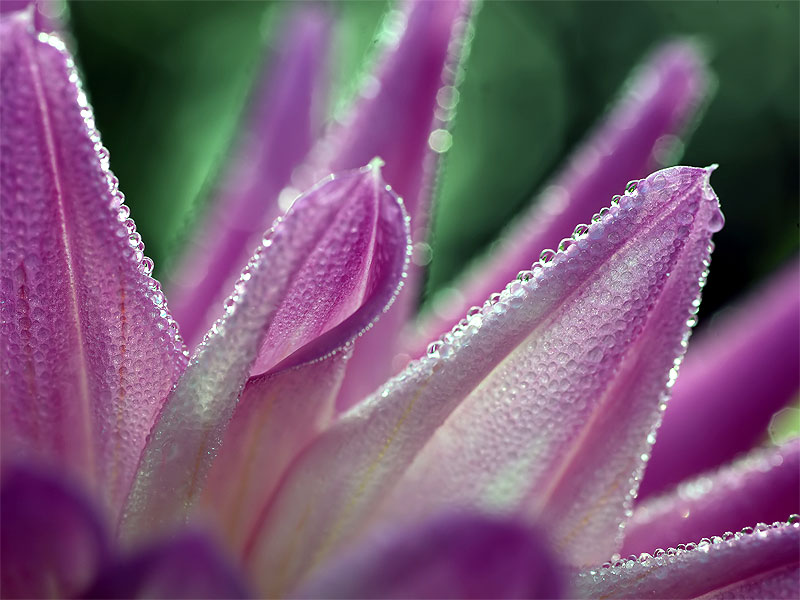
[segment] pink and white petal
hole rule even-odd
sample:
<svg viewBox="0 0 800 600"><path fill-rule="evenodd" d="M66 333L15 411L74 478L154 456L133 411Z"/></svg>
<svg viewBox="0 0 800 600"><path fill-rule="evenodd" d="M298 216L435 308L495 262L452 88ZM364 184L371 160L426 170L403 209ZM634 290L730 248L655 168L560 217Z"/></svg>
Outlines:
<svg viewBox="0 0 800 600"><path fill-rule="evenodd" d="M100 514L85 496L59 474L20 464L8 464L3 466L0 484L0 551L0 583L3 598L36 598L75 597L93 580L97 571L110 557L107 532Z"/></svg>
<svg viewBox="0 0 800 600"><path fill-rule="evenodd" d="M303 363L324 359L344 349L389 306L400 288L409 253L408 220L400 200L387 188L380 175L380 164L375 162L359 170L329 177L296 201L283 220L277 220L242 275L226 305L226 315L214 325L168 399L149 438L128 502L121 529L124 536L137 536L183 519L204 485L207 474L249 375L276 373Z"/></svg>
<svg viewBox="0 0 800 600"><path fill-rule="evenodd" d="M384 178L403 199L412 221L412 239L414 243L425 240L430 199L439 157L428 142L433 131L445 136L452 110L439 107L437 97L452 91L472 8L471 0L451 0L435 2L410 0L402 3L401 9L388 12L383 28L383 51L372 74L365 78L361 96L341 122L334 123L329 132L313 150L308 165L299 171L295 186L302 188L311 181L328 173L360 166L378 155L385 161ZM337 404L342 411L365 397L398 370L391 367L399 334L413 310L419 278L416 267L412 267L408 275L406 290L398 299L397 306L357 343Z"/></svg>
<svg viewBox="0 0 800 600"><path fill-rule="evenodd" d="M104 568L90 587L81 597L89 599L115 599L148 598L191 599L246 598L251 597L243 578L230 558L226 555L206 536L198 532L190 531L181 533L177 537L153 544Z"/></svg>
<svg viewBox="0 0 800 600"><path fill-rule="evenodd" d="M415 330L407 333L406 352L414 356L423 351L428 342L453 326L471 305L479 305L492 293L501 288L521 270L528 269L540 252L547 248L557 248L561 240L570 236L577 223L584 223L630 180L641 177L675 159L670 149L680 145L680 138L694 121L713 87L705 56L694 42L679 40L663 45L634 72L619 101L610 114L568 160L558 175L547 185L533 206L503 235L497 248L470 268L457 285L458 294L452 294L447 303L448 316L431 313L420 321Z"/></svg>
<svg viewBox="0 0 800 600"><path fill-rule="evenodd" d="M723 221L705 169L679 167L656 173L642 181L571 244L510 285L421 358L323 433L292 465L245 552L250 569L285 571L288 586L365 527L382 500L384 512L400 522L425 516L443 505L515 509L524 504L529 512L545 513L572 560L578 563L615 551L619 526L629 508L648 445L646 438L657 422L675 365L682 355L708 261L710 237ZM593 539L592 545L575 541L580 534Z"/></svg>
<svg viewBox="0 0 800 600"><path fill-rule="evenodd" d="M715 473L710 473L681 484L675 491L662 497L654 497L638 505L626 527L622 555L637 554L676 545L684 541L710 537L725 531L736 531L756 521L772 522L785 519L786 515L800 512L800 439L788 443L777 449L760 450Z"/></svg>
<svg viewBox="0 0 800 600"><path fill-rule="evenodd" d="M319 87L328 47L330 20L320 6L305 6L296 10L287 21L283 40L271 63L266 82L258 92L246 135L216 195L215 202L167 286L173 313L188 344L194 348L222 310L222 303L236 281L241 270L260 242L263 234L275 218L284 212L278 202L280 191L289 184L292 171L304 158L318 129ZM366 164L371 157L352 167Z"/></svg>
<svg viewBox="0 0 800 600"><path fill-rule="evenodd" d="M797 396L800 383L800 261L794 260L765 285L731 312L712 322L689 351L662 423L645 474L640 494L644 498L666 490L685 479L727 463L740 453L749 450L763 438L772 415Z"/></svg>
<svg viewBox="0 0 800 600"><path fill-rule="evenodd" d="M351 551L323 566L318 574L290 596L297 598L560 598L564 589L564 571L541 533L519 520L498 518L479 514L456 514L441 515L411 528L389 528L375 533Z"/></svg>
<svg viewBox="0 0 800 600"><path fill-rule="evenodd" d="M702 596L699 600L733 600L738 599L747 600L757 598L776 600L796 600L800 595L800 566L795 565L778 569L746 581L737 583L722 589Z"/></svg>
<svg viewBox="0 0 800 600"><path fill-rule="evenodd" d="M741 532L656 552L653 556L646 554L636 559L624 559L582 572L575 577L573 590L578 598L695 598L714 592L721 592L730 586L755 584L760 578L782 568L796 568L800 560L800 518L795 517L788 523L746 529Z"/></svg>
<svg viewBox="0 0 800 600"><path fill-rule="evenodd" d="M83 478L103 499L113 514L119 511L158 409L187 363L183 345L158 285L150 276L152 262L143 256L143 247L108 164L108 154L102 146L70 55L57 37L34 31L29 13L16 13L2 20L0 95L0 119L3 131L0 162L0 182L2 197L0 272L2 327L0 334L2 417L2 446L4 455L25 454L53 462Z"/></svg>

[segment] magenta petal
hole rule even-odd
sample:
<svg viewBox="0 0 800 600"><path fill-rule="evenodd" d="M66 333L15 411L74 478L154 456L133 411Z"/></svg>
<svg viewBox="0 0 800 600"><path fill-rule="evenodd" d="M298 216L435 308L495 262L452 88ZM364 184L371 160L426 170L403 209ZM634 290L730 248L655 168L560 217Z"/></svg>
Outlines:
<svg viewBox="0 0 800 600"><path fill-rule="evenodd" d="M60 15L64 10L66 2L62 0L2 0L0 3L0 14L4 15L12 12L32 9L34 14L33 19L34 26L37 31L48 32L54 32L58 28Z"/></svg>
<svg viewBox="0 0 800 600"><path fill-rule="evenodd" d="M542 536L520 521L474 514L452 514L438 517L413 527L377 532L350 552L326 565L294 594L294 598L499 598L558 598L562 596L563 584L562 569Z"/></svg>
<svg viewBox="0 0 800 600"><path fill-rule="evenodd" d="M283 219L276 222L249 263L226 304L226 315L214 325L169 397L150 436L129 498L122 531L125 536L136 536L183 518L199 492L236 406L236 402L250 374L274 373L341 352L387 308L399 289L408 259L408 222L401 201L385 186L378 162L358 170L330 177L297 200Z"/></svg>
<svg viewBox="0 0 800 600"><path fill-rule="evenodd" d="M3 598L35 598L72 597L84 589L93 579L97 570L109 557L107 534L99 514L83 495L55 474L15 465L6 465L3 469L0 491L0 583Z"/></svg>
<svg viewBox="0 0 800 600"><path fill-rule="evenodd" d="M694 42L676 41L661 47L639 67L625 87L626 91L611 113L569 159L564 168L547 186L531 208L504 236L497 248L469 270L458 286L459 294L447 303L449 316L432 314L420 323L417 331L409 341L407 351L413 356L422 351L429 340L447 330L473 305L479 305L492 293L500 289L521 270L528 269L543 249L557 248L562 238L568 238L577 224L584 223L630 180L641 177L674 159L669 154L669 147L680 144L679 137L696 116L711 87L705 58Z"/></svg>
<svg viewBox="0 0 800 600"><path fill-rule="evenodd" d="M740 600L759 599L782 600L796 600L800 595L800 566L793 565L768 572L763 575L755 577L702 596L702 600Z"/></svg>
<svg viewBox="0 0 800 600"><path fill-rule="evenodd" d="M704 540L674 549L663 550L634 559L624 559L613 564L580 573L573 589L578 598L696 598L712 592L720 592L741 585L745 587L755 586L766 577L777 574L784 569L795 569L800 561L800 518L794 517L790 523L749 527L741 532ZM787 585L781 589L797 589ZM751 598L769 597L756 595Z"/></svg>
<svg viewBox="0 0 800 600"><path fill-rule="evenodd" d="M241 269L260 242L263 233L277 216L285 211L278 204L279 193L289 182L292 171L308 153L315 130L314 111L318 106L315 83L319 80L328 48L329 19L319 6L306 6L295 12L287 24L283 42L272 63L267 84L258 96L247 134L226 178L217 192L217 197L204 224L198 232L177 271L172 275L168 290L173 313L189 346L194 348L221 311L221 304L236 281ZM372 155L351 167L359 167L371 159Z"/></svg>
<svg viewBox="0 0 800 600"><path fill-rule="evenodd" d="M617 533L631 503L649 444L647 437L657 423L675 365L682 355L708 262L711 233L722 226L722 217L705 169L678 167L661 171L637 183L617 204L599 214L595 222L556 254L544 256L534 273L524 273L441 341L432 344L429 353L339 419L308 448L291 467L265 516L260 534L247 549L247 563L262 570L279 569L290 583L358 533L379 507L395 522L427 516L443 505L525 510L542 514L555 533L555 541L578 564L609 556L618 548Z"/></svg>
<svg viewBox="0 0 800 600"><path fill-rule="evenodd" d="M229 559L207 538L198 533L181 533L175 538L152 546L103 569L93 584L81 597L85 598L112 599L147 598L186 599L251 598L241 577Z"/></svg>
<svg viewBox="0 0 800 600"><path fill-rule="evenodd" d="M694 541L729 531L736 531L758 521L772 522L785 519L788 514L800 513L800 438L780 448L759 451L716 473L711 473L681 484L675 492L663 497L655 497L637 507L632 518L626 525L622 555L637 554L677 545L688 540Z"/></svg>
<svg viewBox="0 0 800 600"><path fill-rule="evenodd" d="M2 327L0 338L3 453L31 453L81 474L116 513L131 482L141 449L161 403L185 366L183 345L157 282L149 277L152 262L142 254L143 247L114 178L71 59L58 38L33 31L29 15L17 14L2 20L0 95L0 123L3 132L0 172L2 198L0 268Z"/></svg>
<svg viewBox="0 0 800 600"><path fill-rule="evenodd" d="M795 397L800 386L800 261L795 260L776 277L730 313L711 323L689 352L665 414L645 475L640 493L643 498L667 489L684 479L726 463L755 445L765 435L771 416Z"/></svg>

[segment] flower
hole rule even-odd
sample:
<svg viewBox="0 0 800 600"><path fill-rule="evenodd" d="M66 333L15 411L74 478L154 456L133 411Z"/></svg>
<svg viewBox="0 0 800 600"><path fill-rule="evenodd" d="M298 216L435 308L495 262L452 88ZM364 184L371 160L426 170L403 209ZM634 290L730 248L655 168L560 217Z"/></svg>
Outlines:
<svg viewBox="0 0 800 600"><path fill-rule="evenodd" d="M691 43L670 44L647 62L606 126L600 128L540 204L536 236L526 229L507 246L524 259L497 259L518 274L501 292L490 296L374 393L364 396L398 365L404 323L410 311L407 291L419 278L409 261L412 244L421 239L434 162L451 113L436 108L442 88L452 91L470 4L417 2L391 15L386 54L360 102L313 147L291 133L306 130L311 88L325 47L326 16L307 12L290 26L288 62L253 129L261 134L246 147L201 247L188 261L178 323L189 332L208 331L189 356L116 186L68 52L58 37L34 31L29 13L2 20L2 368L3 460L58 466L67 482L9 462L3 473L3 586L10 595L243 595L232 566L204 537L181 531L187 519L215 530L262 595L335 596L558 595L565 560L572 593L593 596L696 596L725 587L749 594L792 594L800 526L795 519L603 565L621 547L641 474L694 322L714 234L724 223L706 169L674 166L631 181L609 207L600 208L627 174L646 175L659 140L679 133L706 92L705 66ZM625 545L635 551L660 544L677 528L689 535L756 515L789 513L797 499L786 493L743 507L730 500L764 487L797 488L799 444L792 444L681 488L676 496L637 507ZM289 183L307 189L263 235L258 191L274 196ZM257 246L215 321L210 313L252 241ZM596 216L559 242L564 219L596 210ZM528 246L558 234L529 270ZM131 553L124 549L160 535L168 541ZM87 488L101 509L89 508L77 485ZM188 583L175 575L187 567L198 575Z"/></svg>

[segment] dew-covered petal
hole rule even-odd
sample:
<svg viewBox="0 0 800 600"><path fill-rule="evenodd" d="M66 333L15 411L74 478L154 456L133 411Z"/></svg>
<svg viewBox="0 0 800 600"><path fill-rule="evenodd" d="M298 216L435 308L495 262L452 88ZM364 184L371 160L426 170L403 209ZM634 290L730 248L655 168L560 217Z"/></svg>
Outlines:
<svg viewBox="0 0 800 600"><path fill-rule="evenodd" d="M756 584L761 577L776 573L785 568L796 568L800 560L800 517L794 517L787 523L771 526L749 527L740 532L684 545L641 556L637 560L625 559L581 572L575 579L573 590L578 598L696 598L712 592L721 592L730 586Z"/></svg>
<svg viewBox="0 0 800 600"><path fill-rule="evenodd" d="M0 338L3 454L25 453L55 462L83 477L116 513L129 486L147 434L164 399L186 364L183 345L157 282L149 277L153 262L142 255L143 247L108 163L72 61L59 38L34 32L28 13L18 13L2 20L0 95L0 125L3 131L0 161L1 206L0 211L0 310L3 322Z"/></svg>
<svg viewBox="0 0 800 600"><path fill-rule="evenodd" d="M260 242L263 233L277 216L284 212L278 201L281 191L289 182L292 171L306 155L318 126L320 103L318 87L328 49L329 19L319 6L306 6L296 11L286 24L282 43L272 60L263 85L256 95L252 113L235 158L215 195L215 201L167 286L172 311L189 346L194 348L220 313L223 301L236 281L241 270ZM369 157L352 168L366 164L373 156Z"/></svg>
<svg viewBox="0 0 800 600"><path fill-rule="evenodd" d="M702 600L747 600L757 598L775 600L796 600L800 595L800 566L794 565L771 571L767 573L702 596Z"/></svg>
<svg viewBox="0 0 800 600"><path fill-rule="evenodd" d="M662 497L655 497L637 506L632 518L626 525L622 555L636 554L716 535L726 531L736 531L757 521L772 522L785 519L787 515L800 512L800 438L777 449L760 450L715 473L711 473L683 483L673 492Z"/></svg>
<svg viewBox="0 0 800 600"><path fill-rule="evenodd" d="M393 528L376 532L354 549L321 568L320 572L290 596L297 598L523 598L558 598L562 596L564 572L540 533L518 520L504 519L477 514L445 514L410 528Z"/></svg>
<svg viewBox="0 0 800 600"><path fill-rule="evenodd" d="M297 200L283 219L276 222L249 263L226 304L226 315L213 326L167 401L145 449L128 503L123 528L124 536L137 536L152 528L182 518L202 488L209 468L248 376L270 374L333 355L352 342L388 307L399 289L408 259L408 220L400 200L387 187L380 175L380 164L375 162L361 169L330 177Z"/></svg>
<svg viewBox="0 0 800 600"><path fill-rule="evenodd" d="M448 137L448 122L455 113L443 99L453 94L459 59L472 5L471 0L452 0L437 2L409 0L387 14L379 41L383 48L373 71L364 78L360 96L340 121L333 124L329 132L312 151L308 165L298 171L296 186L302 188L327 173L358 167L378 155L385 161L384 178L403 199L412 220L412 238L415 243L425 239L429 204L435 177L438 153L432 149L430 139ZM338 402L340 409L347 408L374 390L392 374L392 361L399 332L414 309L418 279L417 269L412 267L403 293L394 309L358 342Z"/></svg>
<svg viewBox="0 0 800 600"><path fill-rule="evenodd" d="M3 598L73 597L92 581L98 568L109 558L107 533L100 515L84 496L69 483L50 472L24 465L4 465L0 482L0 555L0 583Z"/></svg>
<svg viewBox="0 0 800 600"><path fill-rule="evenodd" d="M497 300L492 299L422 358L342 417L301 455L287 476L248 551L247 561L266 571L279 567L291 582L357 532L424 447L422 454L386 503L392 520L422 517L441 504L511 508L525 504L529 512L544 512L562 547L578 563L614 553L618 529L631 502L651 431L657 422L675 361L681 358L707 265L711 233L721 226L722 217L705 169L679 167L662 171L642 180L617 205L605 211L579 239L529 274L511 283Z"/></svg>
<svg viewBox="0 0 800 600"><path fill-rule="evenodd" d="M418 354L432 338L451 328L470 306L480 304L492 293L500 289L521 270L528 269L544 248L556 249L563 238L569 238L577 224L585 223L631 180L643 176L657 168L673 164L682 147L681 137L695 118L712 88L704 54L692 41L680 40L663 45L634 72L616 106L569 159L564 167L545 188L533 205L502 237L498 246L467 271L457 286L458 294L448 293L445 313L430 312L409 335L406 351L413 356Z"/></svg>
<svg viewBox="0 0 800 600"><path fill-rule="evenodd" d="M244 598L251 597L242 577L229 557L223 554L209 538L198 532L183 532L175 538L154 544L130 556L122 558L103 569L88 590L83 594L83 598L113 599L148 598L191 599Z"/></svg>
<svg viewBox="0 0 800 600"><path fill-rule="evenodd" d="M763 438L773 414L795 398L800 387L800 262L795 260L743 303L710 324L689 351L663 420L641 488L641 498L666 490L682 480L729 462L737 455L750 449Z"/></svg>

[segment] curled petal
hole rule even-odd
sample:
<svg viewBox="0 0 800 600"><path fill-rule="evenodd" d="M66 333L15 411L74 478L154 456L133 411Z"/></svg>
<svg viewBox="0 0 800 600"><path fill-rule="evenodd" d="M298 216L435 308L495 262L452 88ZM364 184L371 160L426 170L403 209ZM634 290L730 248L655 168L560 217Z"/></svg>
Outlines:
<svg viewBox="0 0 800 600"><path fill-rule="evenodd" d="M783 519L789 514L800 513L800 440L795 440L778 449L761 450L716 473L706 475L681 484L675 492L662 497L655 497L637 506L632 518L626 525L622 555L636 554L676 545L684 541L713 536L725 531L736 531L759 520L770 522Z"/></svg>
<svg viewBox="0 0 800 600"><path fill-rule="evenodd" d="M328 178L296 201L283 220L276 221L242 275L226 305L226 315L214 325L170 395L149 438L127 506L123 524L124 536L140 535L148 530L183 518L203 486L208 471L248 376L275 373L309 362L325 359L343 350L387 308L398 291L408 258L408 221L401 203L382 181L379 162L362 169Z"/></svg>
<svg viewBox="0 0 800 600"><path fill-rule="evenodd" d="M523 506L530 512L543 513L557 535L555 539L577 564L614 551L620 525L630 507L648 445L646 439L656 424L677 361L681 358L708 261L710 235L721 227L722 217L705 169L675 167L638 181L618 204L600 214L590 228L555 256L545 256L535 273L525 273L441 341L431 345L430 352L345 415L310 446L292 466L265 514L258 533L246 549L248 563L264 570L281 569L290 584L358 532L380 502L395 521L425 516L441 505L482 506L501 510Z"/></svg>
<svg viewBox="0 0 800 600"><path fill-rule="evenodd" d="M114 514L121 508L147 434L163 401L186 364L182 343L157 282L149 277L153 262L142 255L143 247L108 164L108 155L101 143L71 58L58 38L33 31L29 13L16 13L1 22L0 120L3 129L0 174L2 200L0 266L2 326L0 341L3 452L32 454L78 473L101 494Z"/></svg>

